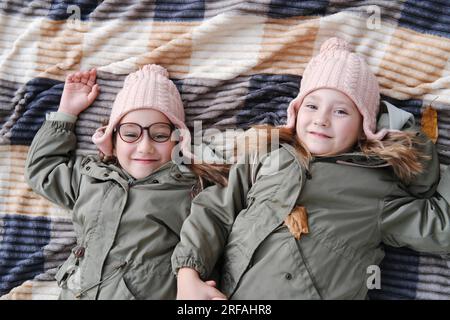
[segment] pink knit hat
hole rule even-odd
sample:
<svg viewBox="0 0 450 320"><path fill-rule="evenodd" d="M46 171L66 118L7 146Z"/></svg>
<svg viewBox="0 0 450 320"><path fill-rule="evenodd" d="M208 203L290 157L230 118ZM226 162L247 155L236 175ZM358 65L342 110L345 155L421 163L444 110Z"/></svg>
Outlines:
<svg viewBox="0 0 450 320"><path fill-rule="evenodd" d="M363 130L368 140L381 140L389 130L383 129L376 134L376 121L379 108L379 101L380 97L378 81L362 57L355 53L351 52L351 47L349 43L339 38L330 38L322 44L319 54L311 59L306 68L303 75L298 96L292 100L287 110L287 122L286 127L295 128L297 112L304 98L310 93L315 90L323 88L328 88L337 90L347 95L355 104L363 117Z"/></svg>
<svg viewBox="0 0 450 320"><path fill-rule="evenodd" d="M153 109L161 112L179 129L181 142L180 149L185 157L191 157L190 148L190 133L184 122L185 118L183 104L179 93L174 83L168 77L169 75L166 69L158 65L153 64L143 66L143 68L127 76L122 89L117 95L112 108L108 125L97 129L92 138L93 141L101 152L108 156L113 155L113 144L112 140L113 130L120 121L122 117L131 111L146 108Z"/></svg>

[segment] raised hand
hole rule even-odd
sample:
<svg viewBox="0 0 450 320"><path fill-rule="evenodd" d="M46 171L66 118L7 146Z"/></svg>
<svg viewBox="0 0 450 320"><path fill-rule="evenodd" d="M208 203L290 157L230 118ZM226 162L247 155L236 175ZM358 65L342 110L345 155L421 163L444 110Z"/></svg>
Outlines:
<svg viewBox="0 0 450 320"><path fill-rule="evenodd" d="M99 92L99 86L96 82L96 69L95 68L84 72L77 72L73 74L69 74L66 79L58 111L68 113L77 116L92 104Z"/></svg>

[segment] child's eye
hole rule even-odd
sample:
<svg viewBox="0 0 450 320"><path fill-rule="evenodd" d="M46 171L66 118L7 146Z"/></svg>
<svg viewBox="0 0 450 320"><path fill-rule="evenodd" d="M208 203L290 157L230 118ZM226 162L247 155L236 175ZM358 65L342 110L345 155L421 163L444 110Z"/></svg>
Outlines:
<svg viewBox="0 0 450 320"><path fill-rule="evenodd" d="M306 107L312 110L317 110L317 106L311 104L307 104Z"/></svg>
<svg viewBox="0 0 450 320"><path fill-rule="evenodd" d="M138 134L134 132L125 132L124 135L126 137L134 138L138 137Z"/></svg>
<svg viewBox="0 0 450 320"><path fill-rule="evenodd" d="M157 141L164 141L169 139L170 137L170 135L164 134L157 134L152 137Z"/></svg>
<svg viewBox="0 0 450 320"><path fill-rule="evenodd" d="M344 115L348 115L348 112L346 110L342 109L337 109L339 110L335 110L335 113L340 116Z"/></svg>

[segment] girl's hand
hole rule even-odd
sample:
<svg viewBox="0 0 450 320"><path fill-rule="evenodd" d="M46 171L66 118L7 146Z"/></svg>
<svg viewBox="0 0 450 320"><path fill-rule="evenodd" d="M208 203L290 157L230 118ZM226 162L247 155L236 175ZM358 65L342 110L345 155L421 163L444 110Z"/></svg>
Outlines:
<svg viewBox="0 0 450 320"><path fill-rule="evenodd" d="M193 269L189 268L181 268L178 272L178 280L177 300L226 300L226 296L217 289L215 288L216 284L215 281L210 280L205 282L200 279L198 272Z"/></svg>
<svg viewBox="0 0 450 320"><path fill-rule="evenodd" d="M77 72L73 74L69 74L66 79L58 111L68 113L77 116L93 103L99 92L99 87L96 83L96 69L94 68L85 72Z"/></svg>

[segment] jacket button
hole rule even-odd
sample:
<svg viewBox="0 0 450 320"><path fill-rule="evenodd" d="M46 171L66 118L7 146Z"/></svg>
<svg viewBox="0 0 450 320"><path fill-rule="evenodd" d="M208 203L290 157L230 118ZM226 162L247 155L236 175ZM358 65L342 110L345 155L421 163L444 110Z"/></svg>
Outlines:
<svg viewBox="0 0 450 320"><path fill-rule="evenodd" d="M178 173L179 174L177 174L174 176L178 179L182 178L182 175Z"/></svg>
<svg viewBox="0 0 450 320"><path fill-rule="evenodd" d="M155 179L151 181L153 182L151 183L155 183L156 184L160 182L156 179Z"/></svg>
<svg viewBox="0 0 450 320"><path fill-rule="evenodd" d="M308 180L312 179L312 176L309 170L306 170L305 175L306 173L306 177Z"/></svg>
<svg viewBox="0 0 450 320"><path fill-rule="evenodd" d="M90 166L87 166L86 169L88 172L90 170Z"/></svg>
<svg viewBox="0 0 450 320"><path fill-rule="evenodd" d="M85 248L81 246L77 246L74 250L74 255L78 258L79 258L83 257L85 252Z"/></svg>
<svg viewBox="0 0 450 320"><path fill-rule="evenodd" d="M105 177L109 177L109 173L104 173L103 176Z"/></svg>
<svg viewBox="0 0 450 320"><path fill-rule="evenodd" d="M285 279L290 280L292 279L292 274L288 273L285 274Z"/></svg>

